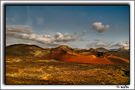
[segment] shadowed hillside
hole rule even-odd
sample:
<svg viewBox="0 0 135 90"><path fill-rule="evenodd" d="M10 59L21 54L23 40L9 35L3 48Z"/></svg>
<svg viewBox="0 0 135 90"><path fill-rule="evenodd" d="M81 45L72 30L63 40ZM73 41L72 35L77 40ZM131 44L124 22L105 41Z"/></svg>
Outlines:
<svg viewBox="0 0 135 90"><path fill-rule="evenodd" d="M16 45L7 46L6 49L6 56L14 57L12 56L17 57L15 56L28 58L30 57L39 58L48 58L48 57L50 54L50 49L44 49L35 45L31 45L21 44L14 44Z"/></svg>

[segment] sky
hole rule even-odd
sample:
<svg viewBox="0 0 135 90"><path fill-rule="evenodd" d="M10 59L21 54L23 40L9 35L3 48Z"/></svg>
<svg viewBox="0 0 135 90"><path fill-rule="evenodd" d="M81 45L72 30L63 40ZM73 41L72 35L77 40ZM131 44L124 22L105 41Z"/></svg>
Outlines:
<svg viewBox="0 0 135 90"><path fill-rule="evenodd" d="M58 46L62 44L70 46L76 48L96 48L100 47L111 48L118 48L120 47L129 48L129 31L130 33L129 24L129 18L130 20L129 11L129 6L116 6L118 5L112 6L89 6L47 6L43 5L37 6L32 6L26 5L20 6L8 5L10 6L6 6L6 37L6 45L17 44L23 43L26 44L34 44L43 47L54 47Z"/></svg>

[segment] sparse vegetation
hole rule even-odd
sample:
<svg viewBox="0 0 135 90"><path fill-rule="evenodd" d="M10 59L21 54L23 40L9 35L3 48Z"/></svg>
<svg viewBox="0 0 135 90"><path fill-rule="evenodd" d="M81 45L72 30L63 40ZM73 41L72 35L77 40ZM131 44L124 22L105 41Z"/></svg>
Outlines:
<svg viewBox="0 0 135 90"><path fill-rule="evenodd" d="M20 59L23 59L17 62L14 61L19 59L14 58L8 58L6 62L6 84L129 84L129 75L125 75L127 74L123 73L128 71L128 67L127 67L123 65L116 66L118 65L100 65L84 64L72 63L62 62L54 60L33 60L33 58L30 58L28 62L28 60L24 60L26 58L20 58ZM10 59L10 63L9 61Z"/></svg>
<svg viewBox="0 0 135 90"><path fill-rule="evenodd" d="M11 85L15 85L20 84L20 85L25 84L25 85L32 84L37 84L42 85L40 84L53 85L92 85L96 84L97 85L101 85L124 84L124 85L129 84L129 72L130 74L129 67L129 63L123 62L121 65L121 60L120 58L118 59L111 57L108 58L110 59L105 59L108 57L106 56L102 58L98 58L94 55L91 55L92 58L96 58L102 60L100 63L90 64L92 63L87 64L83 63L71 62L67 62L59 60L51 59L52 58L48 59L45 57L48 56L52 57L52 56L48 54L52 54L53 53L49 50L41 50L40 52L39 48L33 46L38 49L34 49L31 47L29 47L32 53L31 54L28 50L26 51L28 55L18 55L17 51L16 50L16 54L12 55L14 54L10 51L14 51L10 48L8 51L8 53L6 53L6 79L5 84ZM61 47L67 50L67 52L63 51L61 52L61 49L58 48L59 50L56 49L57 53L60 53L59 56L58 57L62 57L64 56L60 56L62 54L68 54L65 57L65 58L72 54L75 54L70 57L75 58L79 55L73 52L68 52L68 47ZM111 60L109 61L116 63L117 61L117 64L102 64L101 62L104 62L104 60ZM87 55L85 55L81 58L83 62L85 58L90 56L85 53ZM93 61L95 60L95 62L100 61L95 59ZM71 49L70 49L71 51L73 50ZM71 53L69 54L66 53Z"/></svg>

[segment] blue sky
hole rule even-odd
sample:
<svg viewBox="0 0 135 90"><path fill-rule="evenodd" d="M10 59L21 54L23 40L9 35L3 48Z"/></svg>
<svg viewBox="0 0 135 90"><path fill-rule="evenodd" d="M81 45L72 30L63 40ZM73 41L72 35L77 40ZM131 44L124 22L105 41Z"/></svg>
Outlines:
<svg viewBox="0 0 135 90"><path fill-rule="evenodd" d="M67 34L77 38L64 42L58 43L61 44L67 44L73 47L85 48L91 46L91 43L100 43L100 42L105 44L108 43L118 44L117 43L129 42L129 7L127 6L6 6L6 26L13 25L29 26L32 28L32 32L37 35L50 35L55 36L56 33L64 34L69 33ZM20 38L13 37L13 39L10 38L10 43L8 39L7 37L7 42L8 44L14 42L24 42L24 39ZM58 44L57 40L53 40L54 42ZM31 42L33 41L29 39L27 42ZM15 40L17 39L23 39L21 40ZM100 30L102 31L100 33L99 29Z"/></svg>

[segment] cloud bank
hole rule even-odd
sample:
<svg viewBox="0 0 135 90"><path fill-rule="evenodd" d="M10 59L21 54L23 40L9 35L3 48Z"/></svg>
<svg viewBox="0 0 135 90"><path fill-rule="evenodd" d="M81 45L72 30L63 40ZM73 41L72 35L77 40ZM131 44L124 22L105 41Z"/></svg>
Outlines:
<svg viewBox="0 0 135 90"><path fill-rule="evenodd" d="M85 46L88 48L97 48L101 47L111 49L119 49L117 48L129 49L129 42L127 41L117 42L117 43L105 41L96 39L97 40L95 40Z"/></svg>
<svg viewBox="0 0 135 90"><path fill-rule="evenodd" d="M119 42L112 45L112 47L117 48L129 49L129 42L127 41L122 41L124 42Z"/></svg>
<svg viewBox="0 0 135 90"><path fill-rule="evenodd" d="M24 33L28 34L32 33L32 28L30 26L22 25L9 25L7 26L6 27L6 33Z"/></svg>
<svg viewBox="0 0 135 90"><path fill-rule="evenodd" d="M30 26L16 25L9 25L11 26L6 26L6 35L9 36L21 39L29 40L34 41L39 43L53 46L58 45L61 43L71 42L77 40L76 36L74 35L69 34L65 34L58 32L53 35L47 35L49 34L42 35L36 34L33 32L31 27Z"/></svg>
<svg viewBox="0 0 135 90"><path fill-rule="evenodd" d="M97 48L101 47L106 48L110 48L112 43L113 42L109 42L96 39L97 40L95 40L85 46L87 46L89 48L93 47L91 48Z"/></svg>
<svg viewBox="0 0 135 90"><path fill-rule="evenodd" d="M93 29L100 33L102 33L106 31L106 30L110 28L110 25L105 25L101 22L94 22L92 25Z"/></svg>

